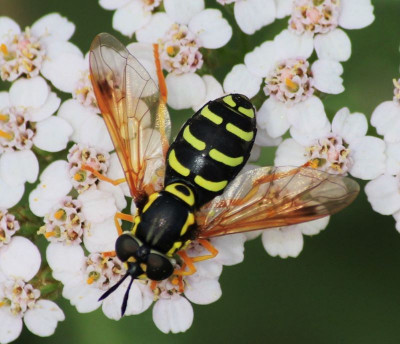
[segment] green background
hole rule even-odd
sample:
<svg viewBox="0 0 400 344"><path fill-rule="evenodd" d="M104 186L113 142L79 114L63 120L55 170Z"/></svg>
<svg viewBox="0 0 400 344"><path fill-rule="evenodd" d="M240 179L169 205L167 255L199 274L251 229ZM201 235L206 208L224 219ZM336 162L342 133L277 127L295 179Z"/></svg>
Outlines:
<svg viewBox="0 0 400 344"><path fill-rule="evenodd" d="M327 229L315 237L305 237L304 250L297 259L272 258L266 254L259 239L246 243L245 259L242 264L225 268L220 279L223 295L219 301L207 306L193 305L195 316L193 326L185 334L163 335L153 324L151 310L138 316L124 318L118 322L107 319L100 310L89 314L80 314L65 300L58 301L66 314L66 320L59 324L54 336L47 338L36 337L24 329L18 343L191 343L380 343L399 343L400 336L400 237L394 227L394 219L373 212L363 192L352 206L332 218ZM340 95L327 97L324 101L330 119L343 105L370 116L374 108L383 101L391 99L393 94L392 78L399 78L400 0L374 0L376 21L366 29L346 31L351 38L353 49L351 59L344 64L344 84L347 90ZM0 15L10 16L23 27L30 25L43 15L56 11L75 23L77 28L72 40L86 53L95 34L105 31L113 33L125 43L130 41L111 28L112 12L103 10L95 0L56 1L52 0L0 0ZM216 74L221 81L232 65L243 61L243 53L267 39L271 39L288 23L286 18L264 28L255 35L247 38L235 28L233 38L228 47L213 58L217 68ZM172 112L172 121L175 132L190 115L190 111ZM265 148L262 160L263 164L272 162L273 150ZM229 49L243 51L232 57ZM9 84L3 83L0 88L7 89ZM213 0L209 2L212 7L218 7ZM224 17L230 17L225 8ZM372 127L369 133L376 135Z"/></svg>

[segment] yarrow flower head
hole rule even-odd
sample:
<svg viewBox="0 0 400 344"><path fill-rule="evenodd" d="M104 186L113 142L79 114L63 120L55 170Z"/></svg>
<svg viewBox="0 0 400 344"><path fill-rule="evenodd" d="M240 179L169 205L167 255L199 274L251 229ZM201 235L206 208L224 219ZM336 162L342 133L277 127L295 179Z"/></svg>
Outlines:
<svg viewBox="0 0 400 344"><path fill-rule="evenodd" d="M81 211L82 203L78 200L73 200L71 196L67 196L46 215L44 219L45 225L39 229L38 234L42 234L51 242L64 242L68 244L80 244L82 241L83 232L86 226L85 219Z"/></svg>
<svg viewBox="0 0 400 344"><path fill-rule="evenodd" d="M349 0L293 0L291 16L289 20L289 30L295 33L298 37L307 36L311 39L314 35L315 47L318 58L339 61L344 61L348 60L351 54L351 43L346 33L339 28L340 27L347 29L359 29L369 25L374 21L373 8L370 0L355 1Z"/></svg>
<svg viewBox="0 0 400 344"><path fill-rule="evenodd" d="M22 330L22 322L24 322L28 329L33 333L40 336L49 336L53 334L57 326L58 322L64 320L64 315L61 309L53 302L48 300L40 299L41 293L39 289L29 282L38 272L41 264L41 259L39 251L35 245L27 239L22 237L13 237L9 244L0 248L0 322L8 325L0 327L0 343L8 343L18 338Z"/></svg>
<svg viewBox="0 0 400 344"><path fill-rule="evenodd" d="M68 41L75 31L75 25L63 17L56 13L52 13L45 16L34 23L31 27L27 27L23 32L15 21L7 17L0 17L0 75L2 80L13 81L22 76L31 77L37 77L39 73L52 82L59 90L65 91L60 80L67 76L74 76L77 72L76 67L76 63L79 59L81 54L78 48Z"/></svg>
<svg viewBox="0 0 400 344"><path fill-rule="evenodd" d="M20 225L18 221L16 220L14 215L10 214L7 210L3 209L0 209L0 247L4 246L10 242L12 236L20 229Z"/></svg>
<svg viewBox="0 0 400 344"><path fill-rule="evenodd" d="M161 52L160 57L164 68L169 72L174 72L178 74L192 72L194 72L202 67L203 61L203 57L199 50L199 43L197 38L189 29L186 25L174 24L162 39L160 46Z"/></svg>

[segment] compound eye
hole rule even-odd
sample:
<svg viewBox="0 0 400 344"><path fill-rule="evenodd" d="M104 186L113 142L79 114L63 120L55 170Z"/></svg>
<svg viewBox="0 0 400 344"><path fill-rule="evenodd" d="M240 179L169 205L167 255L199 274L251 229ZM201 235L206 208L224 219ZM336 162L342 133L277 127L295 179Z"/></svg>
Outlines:
<svg viewBox="0 0 400 344"><path fill-rule="evenodd" d="M148 257L147 264L147 268L146 273L149 279L157 281L160 281L165 279L172 275L174 269L170 261L164 256L160 254L154 253L150 253Z"/></svg>
<svg viewBox="0 0 400 344"><path fill-rule="evenodd" d="M140 246L140 243L132 236L128 234L122 234L117 238L115 246L116 253L118 257L122 262L126 262L130 257L134 256Z"/></svg>

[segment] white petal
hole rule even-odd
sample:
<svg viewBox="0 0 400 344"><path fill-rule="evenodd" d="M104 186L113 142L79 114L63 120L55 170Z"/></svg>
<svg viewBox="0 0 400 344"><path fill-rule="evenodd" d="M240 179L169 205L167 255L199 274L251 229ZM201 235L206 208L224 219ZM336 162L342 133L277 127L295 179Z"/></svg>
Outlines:
<svg viewBox="0 0 400 344"><path fill-rule="evenodd" d="M214 279L199 279L197 280L191 276L186 279L187 283L188 283L185 288L185 296L192 302L196 304L206 305L212 303L216 301L221 297L222 293L220 285L218 281Z"/></svg>
<svg viewBox="0 0 400 344"><path fill-rule="evenodd" d="M297 257L303 248L303 237L301 231L295 226L290 226L283 228L266 230L262 235L262 242L267 253L273 257L278 256L282 258L293 257L293 258Z"/></svg>
<svg viewBox="0 0 400 344"><path fill-rule="evenodd" d="M85 263L85 259L84 252L81 246L77 245L66 245L62 243L52 243L48 245L46 252L46 258L49 265L53 271L75 272L79 272L83 268Z"/></svg>
<svg viewBox="0 0 400 344"><path fill-rule="evenodd" d="M54 302L47 300L40 300L35 303L34 308L27 311L24 316L24 320L25 324L30 331L35 334L39 336L45 337L54 334L56 328L59 321L66 320L63 311Z"/></svg>
<svg viewBox="0 0 400 344"><path fill-rule="evenodd" d="M392 143L400 141L400 135L399 137L400 127L400 106L397 102L391 101L385 101L377 106L372 114L371 119L371 123L377 130L378 134L383 135L385 140L386 141Z"/></svg>
<svg viewBox="0 0 400 344"><path fill-rule="evenodd" d="M204 4L204 0L193 0L189 1L185 0L164 0L164 7L166 12L171 19L177 23L182 24L188 24L191 18L195 15L203 10L205 6Z"/></svg>
<svg viewBox="0 0 400 344"><path fill-rule="evenodd" d="M298 227L304 235L315 235L320 233L320 231L326 228L329 222L330 217L328 216L327 216L320 219L303 223L297 225L297 229Z"/></svg>
<svg viewBox="0 0 400 344"><path fill-rule="evenodd" d="M141 43L135 42L130 44L126 47L131 54L139 61L150 75L154 81L158 80L157 75L154 57L154 53L152 44L148 43Z"/></svg>
<svg viewBox="0 0 400 344"><path fill-rule="evenodd" d="M274 164L277 166L300 166L307 162L308 159L305 147L301 145L291 138L290 138L283 141L278 147L275 157Z"/></svg>
<svg viewBox="0 0 400 344"><path fill-rule="evenodd" d="M5 108L11 106L10 102L9 93L4 91L2 92L0 92L0 108ZM1 22L1 17L0 20Z"/></svg>
<svg viewBox="0 0 400 344"><path fill-rule="evenodd" d="M127 5L117 9L113 16L113 20L112 24L114 29L120 32L126 36L131 37L135 31L141 28L149 22L151 18L151 12L145 11L142 1L132 1Z"/></svg>
<svg viewBox="0 0 400 344"><path fill-rule="evenodd" d="M47 50L48 54L48 59L44 61L41 71L42 75L46 77L46 79L50 80L55 87L64 92L72 93L73 90L82 73L87 67L82 54L76 46L69 42L54 41L50 43Z"/></svg>
<svg viewBox="0 0 400 344"><path fill-rule="evenodd" d="M138 42L155 43L164 36L169 29L173 24L172 20L165 12L159 12L152 15L151 19L147 25L136 31L136 38Z"/></svg>
<svg viewBox="0 0 400 344"><path fill-rule="evenodd" d="M210 279L216 279L221 275L223 267L223 264L222 264L218 262L214 259L204 260L206 261L197 262L195 265L197 270L195 274L196 276L200 276L201 278ZM203 250L200 255L197 251L196 257L197 256L210 254L207 250Z"/></svg>
<svg viewBox="0 0 400 344"><path fill-rule="evenodd" d="M0 332L0 342L5 344L13 341L18 338L22 330L23 323L21 318L15 316L9 311L8 307L0 307L0 321L1 325ZM1 20L0 23L1 25Z"/></svg>
<svg viewBox="0 0 400 344"><path fill-rule="evenodd" d="M192 107L194 111L196 111L202 107L207 102L215 99L221 97L224 93L223 89L220 83L211 75L203 75L202 78L206 87L206 91L205 98L197 104L196 104Z"/></svg>
<svg viewBox="0 0 400 344"><path fill-rule="evenodd" d="M400 210L400 200L399 183L397 178L393 176L387 175L383 175L367 183L365 187L365 193L367 194L368 200L371 204L372 208L377 212L384 215L390 215Z"/></svg>
<svg viewBox="0 0 400 344"><path fill-rule="evenodd" d="M280 19L286 16L290 15L293 5L293 0L275 0L276 6L276 16L279 20Z"/></svg>
<svg viewBox="0 0 400 344"><path fill-rule="evenodd" d="M99 5L105 9L110 10L114 10L123 6L129 3L132 0L100 0L99 3Z"/></svg>
<svg viewBox="0 0 400 344"><path fill-rule="evenodd" d="M114 147L104 121L102 118L96 115L88 116L83 122L79 131L79 137L78 142L88 145L101 150L112 151Z"/></svg>
<svg viewBox="0 0 400 344"><path fill-rule="evenodd" d="M32 33L36 36L42 36L44 37L49 36L53 39L61 40L66 41L72 36L75 30L75 25L66 18L61 16L57 13L52 13L42 17L33 24L31 28Z"/></svg>
<svg viewBox="0 0 400 344"><path fill-rule="evenodd" d="M227 20L222 17L222 13L216 9L207 9L195 15L190 21L189 25L189 29L198 36L201 46L208 49L215 49L220 48L227 44L230 39L232 35L232 29Z"/></svg>
<svg viewBox="0 0 400 344"><path fill-rule="evenodd" d="M24 183L27 181L30 183L34 183L38 176L39 168L39 164L37 159L34 153L30 150L26 150L22 151L17 151L7 152L0 156L0 174L2 178L7 184L18 187L19 185Z"/></svg>
<svg viewBox="0 0 400 344"><path fill-rule="evenodd" d="M206 87L204 82L202 78L198 75L194 73L181 74L183 75L168 74L166 78L166 82L168 91L168 104L174 109L179 110L187 108L190 108L205 98L206 92Z"/></svg>
<svg viewBox="0 0 400 344"><path fill-rule="evenodd" d="M0 19L0 42L3 42L3 36L16 35L18 35L21 31L19 26L14 20L10 18L5 16L1 16Z"/></svg>
<svg viewBox="0 0 400 344"><path fill-rule="evenodd" d="M216 261L224 265L228 265L228 266L237 264L243 261L244 257L244 244L246 240L246 236L243 234L232 234L232 235L221 237L213 238L211 242L214 247L218 250L218 254L215 258Z"/></svg>
<svg viewBox="0 0 400 344"><path fill-rule="evenodd" d="M330 128L330 124L327 118L322 101L317 96L313 96L303 102L298 103L288 108L288 118L293 127L291 129L291 134L299 143L306 144L312 140L326 134Z"/></svg>
<svg viewBox="0 0 400 344"><path fill-rule="evenodd" d="M105 315L109 318L115 320L119 320L121 317L121 307L125 293L127 289L129 282L127 279L119 288L103 301L102 309ZM137 314L141 313L143 306L142 293L137 283L133 283L129 293L128 303L125 315L130 315Z"/></svg>
<svg viewBox="0 0 400 344"><path fill-rule="evenodd" d="M73 131L73 129L67 121L59 117L51 116L51 117L37 123L36 129L37 131L35 136L33 140L34 145L43 150L50 152L57 152L62 150L66 148L69 138Z"/></svg>
<svg viewBox="0 0 400 344"><path fill-rule="evenodd" d="M83 280L82 284L64 285L63 292L62 296L70 300L71 304L77 308L78 312L82 313L86 313L91 312L95 310L101 306L101 304L98 300L104 291L94 287L87 285Z"/></svg>
<svg viewBox="0 0 400 344"><path fill-rule="evenodd" d="M271 137L265 129L258 127L257 129L257 133L255 141L255 145L254 145L250 156L249 161L257 161L261 152L260 149L257 154L257 150L261 148L262 147L267 147L276 146L280 144L282 140L282 137L279 137L275 138ZM259 146L259 148L256 147Z"/></svg>
<svg viewBox="0 0 400 344"><path fill-rule="evenodd" d="M351 143L355 139L363 137L367 134L368 127L368 123L366 118L364 114L360 113L354 113L350 114L349 108L341 108L336 114L332 122L332 132L339 135L344 138L347 143Z"/></svg>
<svg viewBox="0 0 400 344"><path fill-rule="evenodd" d="M349 146L350 151L352 152L352 156L354 163L349 172L355 177L362 179L369 180L377 177L385 172L385 162L386 158L385 151L385 142L377 137L367 136L353 140Z"/></svg>
<svg viewBox="0 0 400 344"><path fill-rule="evenodd" d="M312 35L308 34L299 35L287 29L285 29L279 34L274 38L274 42L276 51L276 59L279 60L301 57L306 59L312 55L313 49L313 39Z"/></svg>
<svg viewBox="0 0 400 344"><path fill-rule="evenodd" d="M250 98L254 97L258 92L260 88L262 81L261 77L259 77L251 73L247 67L243 64L239 64L234 66L230 72L226 76L223 84L224 88L227 93L238 93L243 94Z"/></svg>
<svg viewBox="0 0 400 344"><path fill-rule="evenodd" d="M29 111L31 121L38 122L43 120L51 116L59 108L61 101L61 99L53 92L51 92L47 98L46 102L39 108Z"/></svg>
<svg viewBox="0 0 400 344"><path fill-rule="evenodd" d="M82 202L82 211L85 217L88 221L96 223L100 223L104 221L108 218L113 216L118 211L115 205L115 201L110 193L97 190L89 190L79 195L78 199Z"/></svg>
<svg viewBox="0 0 400 344"><path fill-rule="evenodd" d="M11 104L15 106L19 106L28 107L38 108L44 105L49 95L49 87L46 82L42 77L39 76L28 79L23 78L19 79L12 84L9 95Z"/></svg>
<svg viewBox="0 0 400 344"><path fill-rule="evenodd" d="M260 127L266 130L271 137L276 138L281 136L290 128L290 123L287 117L288 108L285 104L281 102L276 100L272 97L269 97L261 106L257 113L257 122Z"/></svg>
<svg viewBox="0 0 400 344"><path fill-rule="evenodd" d="M386 143L386 153L387 157L386 164L386 172L389 174L395 175L400 174L400 142L396 143Z"/></svg>
<svg viewBox="0 0 400 344"><path fill-rule="evenodd" d="M84 230L84 244L86 249L90 252L104 252L113 251L115 248L115 242L118 237L118 233L114 223L114 217L110 217L103 222L99 223L93 223L89 228Z"/></svg>
<svg viewBox="0 0 400 344"><path fill-rule="evenodd" d="M275 16L276 12L274 0L248 0L246 1L239 1L235 3L234 10L234 15L238 25L243 32L249 35L253 34L254 32L271 23L275 20Z"/></svg>
<svg viewBox="0 0 400 344"><path fill-rule="evenodd" d="M374 8L370 0L342 0L341 5L341 12L339 18L339 25L347 29L358 29L363 28L369 25L373 22L375 18L373 12Z"/></svg>
<svg viewBox="0 0 400 344"><path fill-rule="evenodd" d="M271 41L265 41L261 46L257 47L252 51L246 54L244 60L246 66L250 72L257 76L262 77L266 77L271 71L275 66L277 62L277 52L275 43Z"/></svg>
<svg viewBox="0 0 400 344"><path fill-rule="evenodd" d="M116 153L112 153L110 156L109 163L110 163L109 167L107 171L107 176L112 179L116 180L118 179L125 178L125 176L121 165L119 161L119 159ZM121 184L120 183L120 188L122 188L124 195L128 197L131 197L129 187L127 183L126 182Z"/></svg>
<svg viewBox="0 0 400 344"><path fill-rule="evenodd" d="M189 329L193 321L194 314L193 313L193 309L189 301L183 297L177 295L172 299L159 299L156 303L153 308L153 318L154 322L158 329L164 333L168 333L170 332L175 333L184 332Z"/></svg>
<svg viewBox="0 0 400 344"><path fill-rule="evenodd" d="M75 99L70 99L62 103L60 107L57 115L62 118L68 121L68 123L72 126L73 130L73 134L72 134L71 138L74 142L78 142L80 137L80 131L83 126L83 122L90 116L96 116L93 111L88 108L84 106Z"/></svg>
<svg viewBox="0 0 400 344"><path fill-rule="evenodd" d="M29 240L23 237L14 236L9 244L1 248L0 253L0 268L5 275L15 278L20 278L26 281L31 280L39 270L41 262L41 256L37 247Z"/></svg>
<svg viewBox="0 0 400 344"><path fill-rule="evenodd" d="M127 206L127 202L126 201L125 196L121 187L117 185L118 186L115 186L108 182L102 181L98 184L98 189L109 193L114 197L116 206L117 206L117 209L121 211L123 209Z"/></svg>
<svg viewBox="0 0 400 344"><path fill-rule="evenodd" d="M8 184L4 181L0 179L0 207L3 208L8 209L12 207L18 203L22 197L25 189L24 184L16 185L13 186Z"/></svg>
<svg viewBox="0 0 400 344"><path fill-rule="evenodd" d="M317 35L314 40L315 49L317 53L319 59L323 59L339 61L346 61L350 58L351 54L351 42L348 36L342 29L336 29L328 33Z"/></svg>
<svg viewBox="0 0 400 344"><path fill-rule="evenodd" d="M321 91L325 93L334 94L338 94L344 91L343 80L340 76L342 75L343 71L343 67L339 62L331 60L325 60L319 59L313 63L311 68L313 75L314 87Z"/></svg>

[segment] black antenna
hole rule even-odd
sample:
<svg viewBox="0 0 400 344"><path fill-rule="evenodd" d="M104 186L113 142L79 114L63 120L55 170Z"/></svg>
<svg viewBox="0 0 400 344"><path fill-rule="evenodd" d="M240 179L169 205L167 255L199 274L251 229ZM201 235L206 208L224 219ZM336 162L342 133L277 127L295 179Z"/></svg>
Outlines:
<svg viewBox="0 0 400 344"><path fill-rule="evenodd" d="M121 316L124 316L127 306L128 299L129 295L129 292L131 288L132 284L134 280L134 277L132 276L131 280L127 289L124 296L122 305L121 310Z"/></svg>
<svg viewBox="0 0 400 344"><path fill-rule="evenodd" d="M130 274L128 271L120 280L103 294L98 300L99 301L101 301L105 299L106 298L117 289Z"/></svg>

